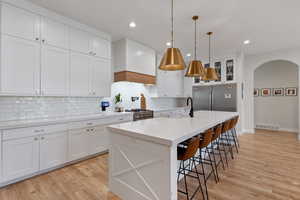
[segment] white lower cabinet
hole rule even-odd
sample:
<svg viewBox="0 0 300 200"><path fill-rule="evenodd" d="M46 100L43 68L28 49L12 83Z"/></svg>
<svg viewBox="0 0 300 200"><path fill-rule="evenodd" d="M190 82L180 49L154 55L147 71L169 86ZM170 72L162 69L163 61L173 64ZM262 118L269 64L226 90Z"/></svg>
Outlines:
<svg viewBox="0 0 300 200"><path fill-rule="evenodd" d="M74 130L69 133L69 161L77 160L86 156L95 154L109 150L108 149L108 142L109 144L107 132L105 128L107 126L95 126L97 127L93 127L84 129Z"/></svg>
<svg viewBox="0 0 300 200"><path fill-rule="evenodd" d="M2 165L3 167L2 171L3 177L3 181L7 181L22 177L39 171L39 138L36 136L24 138L5 141L3 143L2 161L3 161Z"/></svg>
<svg viewBox="0 0 300 200"><path fill-rule="evenodd" d="M89 147L87 131L89 129L80 129L78 130L74 130L70 131L69 136L69 161L77 160L86 156L89 155Z"/></svg>
<svg viewBox="0 0 300 200"><path fill-rule="evenodd" d="M50 168L63 164L67 162L68 150L68 133L67 131L65 132L60 132L41 136L40 145L40 170L44 170Z"/></svg>
<svg viewBox="0 0 300 200"><path fill-rule="evenodd" d="M94 154L108 150L109 142L108 132L106 130L106 126L97 126L97 127L90 129L89 136L90 145L89 146L90 149L89 150L90 154Z"/></svg>

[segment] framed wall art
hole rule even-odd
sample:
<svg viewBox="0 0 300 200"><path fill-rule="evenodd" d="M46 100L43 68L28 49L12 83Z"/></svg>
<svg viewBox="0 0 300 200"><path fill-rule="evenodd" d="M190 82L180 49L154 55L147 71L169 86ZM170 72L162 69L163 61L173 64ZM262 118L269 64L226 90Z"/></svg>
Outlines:
<svg viewBox="0 0 300 200"><path fill-rule="evenodd" d="M254 97L258 97L259 95L259 89L258 88L254 88Z"/></svg>
<svg viewBox="0 0 300 200"><path fill-rule="evenodd" d="M273 96L284 96L284 88L273 88Z"/></svg>
<svg viewBox="0 0 300 200"><path fill-rule="evenodd" d="M288 87L290 88L285 88L285 96L297 96L297 88L295 87Z"/></svg>
<svg viewBox="0 0 300 200"><path fill-rule="evenodd" d="M265 88L261 89L261 96L263 97L267 97L271 96L271 89L269 88Z"/></svg>

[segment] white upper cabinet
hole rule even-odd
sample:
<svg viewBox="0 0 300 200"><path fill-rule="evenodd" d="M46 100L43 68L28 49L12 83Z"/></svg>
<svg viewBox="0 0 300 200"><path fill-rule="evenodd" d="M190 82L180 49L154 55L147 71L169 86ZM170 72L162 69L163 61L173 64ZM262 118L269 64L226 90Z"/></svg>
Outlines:
<svg viewBox="0 0 300 200"><path fill-rule="evenodd" d="M0 3L1 13L0 21L1 25L1 40L0 95L33 96L39 95L52 96L88 96L109 96L111 84L111 71L110 67L111 51L111 43L108 37L104 34L86 26L78 23L74 23L49 11L47 17L37 8L21 4L18 7L18 0L11 4L5 3ZM25 6L24 9L18 8ZM16 3L16 7L12 6Z"/></svg>
<svg viewBox="0 0 300 200"><path fill-rule="evenodd" d="M79 53L72 52L70 58L70 63L71 61L70 68L70 95L75 96L87 96L91 95L91 90L90 92L91 84L91 77L90 56Z"/></svg>
<svg viewBox="0 0 300 200"><path fill-rule="evenodd" d="M53 46L43 45L42 48L42 54L41 77L41 95L62 96L67 96L69 93L69 52L63 49L54 47Z"/></svg>
<svg viewBox="0 0 300 200"><path fill-rule="evenodd" d="M40 45L36 42L13 37L3 35L2 38L1 48L3 49L1 52L1 94L12 94L25 95L39 95L40 83Z"/></svg>
<svg viewBox="0 0 300 200"><path fill-rule="evenodd" d="M69 44L68 37L68 27L64 24L51 20L47 18L42 18L41 29L41 40L43 44L53 45L54 46L66 49L70 48L69 47L68 42Z"/></svg>
<svg viewBox="0 0 300 200"><path fill-rule="evenodd" d="M110 61L108 60L97 58L93 59L92 59L91 65L92 69L92 94L95 96L105 97L109 97L110 96L111 82L111 68Z"/></svg>
<svg viewBox="0 0 300 200"><path fill-rule="evenodd" d="M97 37L92 37L90 44L91 46L91 50L93 53L93 55L98 57L105 58L111 58L111 53L110 42L104 39Z"/></svg>
<svg viewBox="0 0 300 200"><path fill-rule="evenodd" d="M1 28L3 33L29 40L40 40L40 16L22 9L17 8L6 4L2 4L2 17L1 15L2 21L2 26Z"/></svg>
<svg viewBox="0 0 300 200"><path fill-rule="evenodd" d="M70 28L70 49L74 51L79 52L86 54L92 54L92 52L90 42L90 34L89 34L86 32L78 29L72 28Z"/></svg>
<svg viewBox="0 0 300 200"><path fill-rule="evenodd" d="M110 46L111 46L110 42L106 40L99 37L93 36L93 35L81 30L73 28L71 28L70 31L70 49L73 51L91 55L91 56L95 56L103 58L109 58L111 57L110 53L111 49Z"/></svg>

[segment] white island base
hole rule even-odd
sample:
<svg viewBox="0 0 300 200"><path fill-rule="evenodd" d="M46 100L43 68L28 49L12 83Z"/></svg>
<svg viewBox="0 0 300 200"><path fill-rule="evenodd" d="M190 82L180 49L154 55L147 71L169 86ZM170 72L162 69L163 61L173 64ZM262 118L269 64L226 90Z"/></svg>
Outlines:
<svg viewBox="0 0 300 200"><path fill-rule="evenodd" d="M110 136L109 175L109 185L110 191L117 195L124 200L177 200L177 145L182 142L214 126L238 115L237 113L229 112L220 112L200 111L195 113L195 118L184 117L170 118L158 118L109 126Z"/></svg>

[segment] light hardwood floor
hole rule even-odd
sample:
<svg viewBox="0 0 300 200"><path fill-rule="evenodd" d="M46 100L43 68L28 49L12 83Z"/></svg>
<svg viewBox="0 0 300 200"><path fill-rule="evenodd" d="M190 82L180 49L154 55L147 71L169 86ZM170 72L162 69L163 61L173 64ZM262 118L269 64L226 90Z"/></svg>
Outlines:
<svg viewBox="0 0 300 200"><path fill-rule="evenodd" d="M235 159L229 161L229 168L223 171L220 165L219 172L221 180L217 185L212 178L208 183L210 199L213 200L300 200L300 142L296 139L296 134L290 133L266 131L258 130L256 134L248 134L240 137L241 148L238 155L235 154ZM0 189L0 200L120 200L118 197L108 192L107 182L108 160L107 162L108 155L104 155L70 166ZM195 199L201 199L200 193ZM180 196L180 200L185 198ZM191 186L194 183L190 181Z"/></svg>

